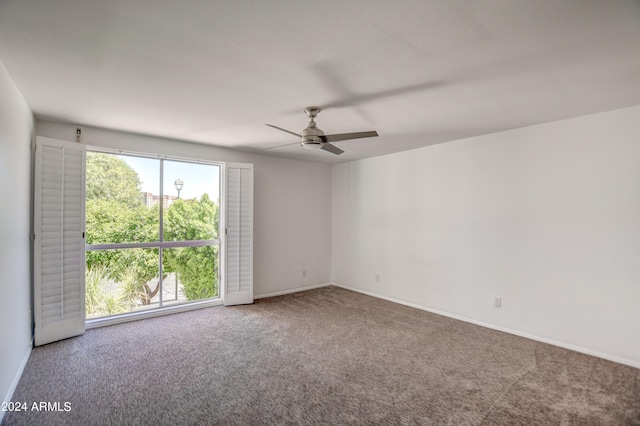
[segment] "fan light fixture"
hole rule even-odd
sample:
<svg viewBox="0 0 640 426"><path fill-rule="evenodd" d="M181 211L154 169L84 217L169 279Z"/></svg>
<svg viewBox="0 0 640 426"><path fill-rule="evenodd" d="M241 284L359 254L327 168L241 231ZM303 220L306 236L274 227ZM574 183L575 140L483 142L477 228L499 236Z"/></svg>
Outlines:
<svg viewBox="0 0 640 426"><path fill-rule="evenodd" d="M313 150L318 150L322 149L322 144L317 142L304 142L300 144L304 147L302 148Z"/></svg>

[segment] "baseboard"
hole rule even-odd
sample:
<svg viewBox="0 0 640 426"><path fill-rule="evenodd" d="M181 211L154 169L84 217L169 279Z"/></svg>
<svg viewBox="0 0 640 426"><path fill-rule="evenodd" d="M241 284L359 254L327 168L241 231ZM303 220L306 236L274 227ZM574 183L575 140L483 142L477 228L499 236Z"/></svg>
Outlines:
<svg viewBox="0 0 640 426"><path fill-rule="evenodd" d="M16 389L31 354L32 349L33 345L33 341L31 341L24 354L20 365L18 369L10 386L6 395L2 401L5 402L10 402ZM0 410L0 425L6 412Z"/></svg>
<svg viewBox="0 0 640 426"><path fill-rule="evenodd" d="M292 289L275 292L262 294L258 295L254 295L254 299L258 299L278 296L310 290L328 286L333 284L329 282L328 283L324 283Z"/></svg>
<svg viewBox="0 0 640 426"><path fill-rule="evenodd" d="M640 362L627 359L596 351L586 348L569 344L559 341L503 327L454 314L426 307L421 305L382 295L372 292L338 283L331 283L335 286L381 299L400 304L425 311L473 324L533 340L575 351L581 353L640 369Z"/></svg>

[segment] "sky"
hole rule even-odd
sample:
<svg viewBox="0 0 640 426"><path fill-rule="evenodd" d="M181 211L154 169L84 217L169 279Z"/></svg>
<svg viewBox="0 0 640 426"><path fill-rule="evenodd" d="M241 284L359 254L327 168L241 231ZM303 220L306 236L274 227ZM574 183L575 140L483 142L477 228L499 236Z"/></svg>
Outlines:
<svg viewBox="0 0 640 426"><path fill-rule="evenodd" d="M215 165L191 163L168 160L164 160L164 195L178 196L174 181L180 178L183 182L183 187L180 193L180 199L200 198L206 192L213 201L219 201L219 181L220 167ZM141 191L150 192L155 195L159 195L160 159L118 155L137 172L141 182Z"/></svg>

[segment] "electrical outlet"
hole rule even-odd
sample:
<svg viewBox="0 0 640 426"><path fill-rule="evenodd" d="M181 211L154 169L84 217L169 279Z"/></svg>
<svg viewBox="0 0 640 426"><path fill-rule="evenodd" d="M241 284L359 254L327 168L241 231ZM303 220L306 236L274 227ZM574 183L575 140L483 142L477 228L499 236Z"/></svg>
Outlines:
<svg viewBox="0 0 640 426"><path fill-rule="evenodd" d="M502 303L502 301L501 297L495 297L494 300L494 307L501 307Z"/></svg>
<svg viewBox="0 0 640 426"><path fill-rule="evenodd" d="M375 281L376 282L380 282L380 274L378 273L376 273L374 277Z"/></svg>

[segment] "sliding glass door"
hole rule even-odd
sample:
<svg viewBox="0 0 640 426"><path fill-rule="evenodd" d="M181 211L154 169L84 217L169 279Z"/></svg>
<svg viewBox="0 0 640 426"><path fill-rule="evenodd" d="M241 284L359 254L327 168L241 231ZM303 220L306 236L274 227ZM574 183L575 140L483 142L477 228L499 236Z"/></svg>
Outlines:
<svg viewBox="0 0 640 426"><path fill-rule="evenodd" d="M220 165L99 152L87 152L86 159L86 278L85 282L86 318L91 319L166 307L219 297L220 269Z"/></svg>

